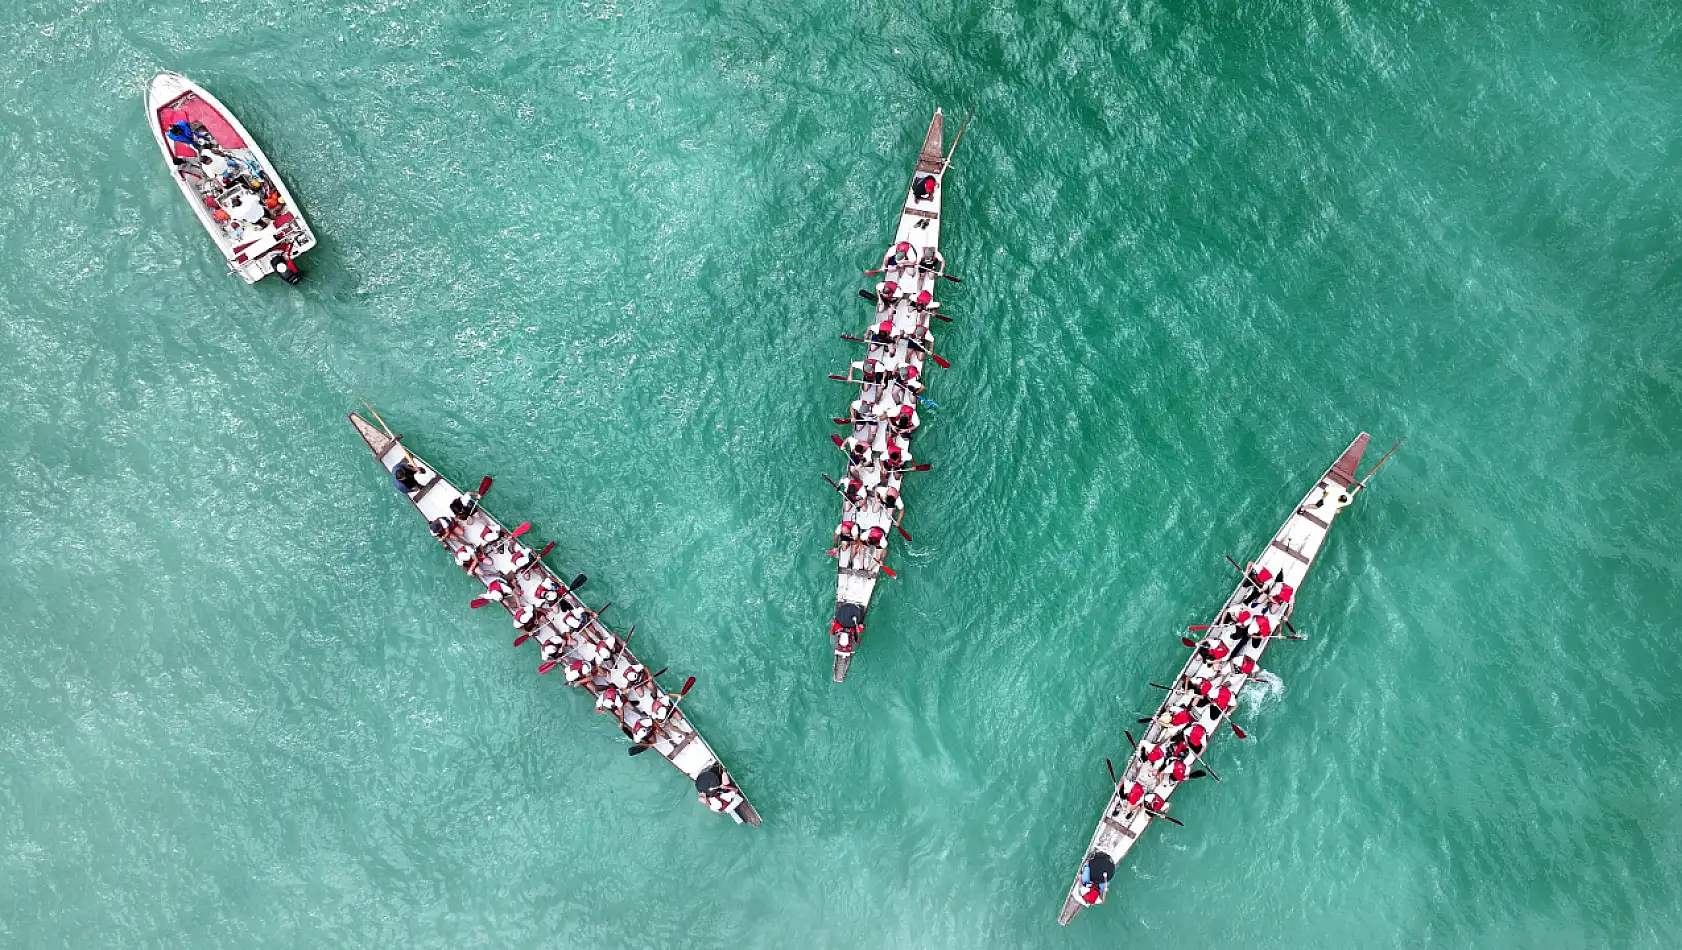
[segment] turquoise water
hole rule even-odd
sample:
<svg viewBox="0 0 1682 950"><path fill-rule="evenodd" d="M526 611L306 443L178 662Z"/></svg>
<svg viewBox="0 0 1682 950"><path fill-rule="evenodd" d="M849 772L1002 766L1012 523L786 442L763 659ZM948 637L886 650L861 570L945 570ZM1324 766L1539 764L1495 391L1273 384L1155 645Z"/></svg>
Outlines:
<svg viewBox="0 0 1682 950"><path fill-rule="evenodd" d="M1670 619L1682 608L1682 511L1672 496L1682 406L1678 181L1682 10L1670 4L1046 4L268 3L14 4L5 8L0 203L0 498L0 649L0 945L20 947L1310 947L1675 947L1682 939L1677 685ZM439 554L342 418L365 394L421 454L461 481L494 472L491 510L535 527L654 666L699 678L686 706L766 817L757 831L710 817L663 762L625 756L617 733L510 647L507 621L467 610L472 586ZM1182 660L1176 629L1206 619L1234 582L1221 555L1253 555L1315 476L1359 430L1409 441L1336 528L1295 615L1308 640L1268 654L1283 685L1242 711L1254 741L1213 747L1223 784L1191 787L1120 869L1109 903L1060 931L1055 916L1108 790L1103 762ZM863 312L857 272L879 255L929 111L979 109L955 159L943 229L955 287L919 455L936 469L909 488L908 531L847 684L828 683L834 450L825 439ZM322 238L301 288L231 279L163 172L139 106L145 81L165 67L194 76L235 109L281 169Z"/></svg>

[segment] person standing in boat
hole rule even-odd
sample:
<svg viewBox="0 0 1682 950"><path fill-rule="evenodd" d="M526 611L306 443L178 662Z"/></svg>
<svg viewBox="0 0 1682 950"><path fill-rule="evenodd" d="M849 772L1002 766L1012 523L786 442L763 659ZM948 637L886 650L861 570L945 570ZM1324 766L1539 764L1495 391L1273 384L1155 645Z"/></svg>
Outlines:
<svg viewBox="0 0 1682 950"><path fill-rule="evenodd" d="M423 486L419 479L421 470L406 457L396 462L391 471L392 477L398 489L407 495L411 496Z"/></svg>
<svg viewBox="0 0 1682 950"><path fill-rule="evenodd" d="M714 765L696 777L696 786L700 802L715 813L725 813L733 810L741 801L741 794L721 765Z"/></svg>
<svg viewBox="0 0 1682 950"><path fill-rule="evenodd" d="M1089 907L1102 903L1115 869L1114 861L1106 854L1100 851L1094 851L1083 864L1080 873L1080 882L1084 889L1081 894L1081 901Z"/></svg>

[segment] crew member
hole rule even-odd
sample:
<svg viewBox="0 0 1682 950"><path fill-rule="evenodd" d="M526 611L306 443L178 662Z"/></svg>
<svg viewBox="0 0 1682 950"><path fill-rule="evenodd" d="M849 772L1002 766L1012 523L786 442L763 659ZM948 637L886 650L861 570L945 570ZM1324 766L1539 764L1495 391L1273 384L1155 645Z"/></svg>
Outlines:
<svg viewBox="0 0 1682 950"><path fill-rule="evenodd" d="M938 250L935 244L930 244L924 248L917 262L917 268L919 272L937 275L944 273L945 260Z"/></svg>
<svg viewBox="0 0 1682 950"><path fill-rule="evenodd" d="M915 264L916 256L910 243L905 241L898 242L885 253L882 263L882 269L886 270L890 268L902 268Z"/></svg>
<svg viewBox="0 0 1682 950"><path fill-rule="evenodd" d="M394 465L392 471L392 477L398 489L406 494L411 495L422 487L419 478L420 469L411 463L408 458L402 458Z"/></svg>

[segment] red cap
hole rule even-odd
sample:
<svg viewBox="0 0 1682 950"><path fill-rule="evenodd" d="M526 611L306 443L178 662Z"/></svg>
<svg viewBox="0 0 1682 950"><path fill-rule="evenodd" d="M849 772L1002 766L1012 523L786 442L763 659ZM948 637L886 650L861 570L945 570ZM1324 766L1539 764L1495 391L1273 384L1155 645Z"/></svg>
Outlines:
<svg viewBox="0 0 1682 950"><path fill-rule="evenodd" d="M892 281L886 281L884 284L884 288L888 294L892 294L898 291L898 286L896 282Z"/></svg>
<svg viewBox="0 0 1682 950"><path fill-rule="evenodd" d="M919 293L916 299L919 305L926 305L932 301L932 293L928 290L925 289Z"/></svg>

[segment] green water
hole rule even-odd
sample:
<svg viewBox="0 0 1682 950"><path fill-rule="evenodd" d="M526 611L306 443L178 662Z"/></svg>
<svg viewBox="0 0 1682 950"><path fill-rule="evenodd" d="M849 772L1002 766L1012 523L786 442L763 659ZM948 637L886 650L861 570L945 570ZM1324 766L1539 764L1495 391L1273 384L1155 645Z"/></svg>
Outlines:
<svg viewBox="0 0 1682 950"><path fill-rule="evenodd" d="M1678 338L1682 9L1668 3L896 3L82 3L7 4L0 146L0 498L0 947L825 947L1668 948L1682 944L1682 808L1674 619L1682 608L1682 508L1673 497L1682 400ZM824 551L838 511L818 474L840 467L826 436L863 311L857 273L879 255L929 111L979 107L950 177L943 236L955 286L919 455L936 469L909 488L908 531L847 684L831 685L824 629L835 580ZM706 815L681 777L651 756L628 760L617 732L511 648L507 620L467 610L473 587L439 554L343 420L362 394L451 477L498 476L489 507L535 528L652 664L699 680L686 705L766 817L757 831ZM1175 629L1207 618L1234 581L1221 555L1253 555L1317 474L1359 430L1410 441L1338 524L1295 615L1309 639L1268 653L1282 686L1242 708L1253 742L1220 741L1209 758L1225 782L1190 786L1120 869L1108 904L1060 931L1054 919L1108 790L1103 762L1182 660ZM322 239L300 288L232 279L164 173L140 109L144 82L163 67L190 74L234 108L282 170Z"/></svg>

